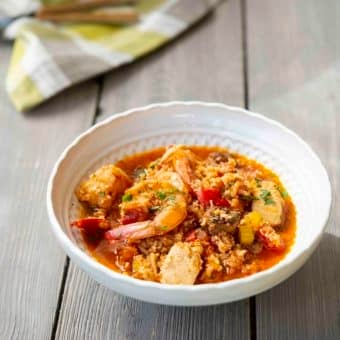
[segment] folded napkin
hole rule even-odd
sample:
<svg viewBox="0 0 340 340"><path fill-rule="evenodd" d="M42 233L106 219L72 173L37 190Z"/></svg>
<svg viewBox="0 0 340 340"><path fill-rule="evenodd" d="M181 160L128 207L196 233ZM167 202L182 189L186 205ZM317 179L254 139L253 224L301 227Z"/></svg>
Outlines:
<svg viewBox="0 0 340 340"><path fill-rule="evenodd" d="M141 15L138 23L128 26L122 26L102 24L68 24L58 25L31 18L18 19L6 29L5 34L8 38L15 38L14 47L6 81L6 89L16 109L20 111L25 111L41 103L64 89L84 80L130 62L145 54L150 52L174 38L206 14L217 4L218 0L139 0L137 8ZM16 4L20 1L13 0Z"/></svg>

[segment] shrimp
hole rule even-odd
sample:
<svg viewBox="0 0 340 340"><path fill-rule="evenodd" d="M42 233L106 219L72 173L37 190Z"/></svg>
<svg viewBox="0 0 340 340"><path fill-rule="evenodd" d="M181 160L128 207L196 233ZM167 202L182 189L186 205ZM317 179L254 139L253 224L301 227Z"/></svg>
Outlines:
<svg viewBox="0 0 340 340"><path fill-rule="evenodd" d="M190 189L195 190L197 186L197 177L194 170L200 160L191 150L187 149L182 145L174 145L167 150L163 155L160 160L160 165L168 165L172 166L174 170L178 173L183 181Z"/></svg>
<svg viewBox="0 0 340 340"><path fill-rule="evenodd" d="M122 224L128 224L140 221L144 221L147 220L150 214L150 210L153 211L157 210L158 204L155 203L153 197L155 193L160 196L170 194L175 191L180 191L188 199L188 192L186 187L179 175L177 173L168 171L161 171L155 174L154 179L145 180L136 184L128 190L126 192L124 196L124 202L120 205L122 216L121 220ZM167 198L172 198L175 196L171 195Z"/></svg>
<svg viewBox="0 0 340 340"><path fill-rule="evenodd" d="M79 201L87 203L89 206L105 210L110 209L115 199L129 187L132 183L132 181L124 171L118 167L112 164L108 164L101 167L86 180L81 183L76 193Z"/></svg>
<svg viewBox="0 0 340 340"><path fill-rule="evenodd" d="M155 174L156 178L156 179L162 182L168 182L172 185L178 190L186 194L188 193L187 188L181 177L177 172L169 171L161 171Z"/></svg>
<svg viewBox="0 0 340 340"><path fill-rule="evenodd" d="M158 180L145 180L128 189L123 197L129 197L120 206L124 219L124 214L128 214L132 210L141 209L145 212L155 212L154 218L143 221L137 220L137 222L127 224L123 224L106 232L105 237L110 240L116 240L125 239L130 241L134 241L158 235L165 234L174 229L184 221L187 215L187 207L186 194L178 189L172 183Z"/></svg>
<svg viewBox="0 0 340 340"><path fill-rule="evenodd" d="M204 206L206 206L212 203L215 205L220 206L229 207L230 205L228 201L222 198L220 190L216 188L203 188L202 181L195 172L195 168L201 163L200 159L190 150L186 148L182 145L174 145L167 150L163 155L160 160L160 165L168 165L172 166L179 175L183 181L197 197L200 203Z"/></svg>
<svg viewBox="0 0 340 340"><path fill-rule="evenodd" d="M159 194L163 193L171 193L177 191L181 192L185 195L188 193L185 185L180 176L176 172L164 171L160 171L154 175L154 179L149 179L139 182L127 190L126 191L124 196L128 198L121 205L122 210L131 210L135 209L147 211L152 205L152 196L154 196L155 192Z"/></svg>

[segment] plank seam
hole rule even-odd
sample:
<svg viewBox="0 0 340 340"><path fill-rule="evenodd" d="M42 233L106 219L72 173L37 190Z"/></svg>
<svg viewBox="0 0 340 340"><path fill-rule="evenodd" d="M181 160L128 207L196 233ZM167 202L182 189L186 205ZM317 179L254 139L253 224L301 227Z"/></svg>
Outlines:
<svg viewBox="0 0 340 340"><path fill-rule="evenodd" d="M242 54L243 76L244 102L245 109L249 109L249 90L248 75L249 77L248 68L248 52L247 29L247 11L246 0L241 0L241 23L242 45ZM250 330L250 340L257 340L257 331L256 308L256 297L254 296L249 299L249 308Z"/></svg>
<svg viewBox="0 0 340 340"><path fill-rule="evenodd" d="M104 76L100 76L96 81L98 87L97 92L96 100L95 105L95 111L91 124L92 127L97 122L98 118L101 114L102 111L100 105L102 95L104 84Z"/></svg>
<svg viewBox="0 0 340 340"><path fill-rule="evenodd" d="M51 335L51 340L55 340L56 336L57 329L59 321L60 312L64 294L66 282L69 266L70 261L69 257L66 257L63 272L59 293L57 305L54 317L53 325Z"/></svg>
<svg viewBox="0 0 340 340"><path fill-rule="evenodd" d="M249 314L250 318L250 339L252 340L256 340L257 338L257 329L256 310L256 297L254 296L250 298Z"/></svg>
<svg viewBox="0 0 340 340"><path fill-rule="evenodd" d="M62 305L66 284L70 262L69 258L67 255L65 262L62 277L58 298L56 310L54 315L54 319L50 339L55 340L56 339L56 335L58 328L60 316L60 313ZM98 87L96 97L95 106L95 110L90 126L95 124L101 112L100 106L99 106L101 99L103 87L103 82L104 76L100 76L96 81Z"/></svg>
<svg viewBox="0 0 340 340"><path fill-rule="evenodd" d="M243 77L244 99L244 104L246 109L249 109L249 94L248 73L248 51L247 30L247 13L246 0L241 0L241 23L242 45L242 57L243 73Z"/></svg>

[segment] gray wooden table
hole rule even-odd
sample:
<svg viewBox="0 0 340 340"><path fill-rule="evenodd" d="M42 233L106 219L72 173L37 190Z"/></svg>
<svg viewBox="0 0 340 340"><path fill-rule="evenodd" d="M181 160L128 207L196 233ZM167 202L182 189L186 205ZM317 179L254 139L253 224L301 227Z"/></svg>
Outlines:
<svg viewBox="0 0 340 340"><path fill-rule="evenodd" d="M280 121L300 134L316 151L326 166L332 179L335 195L340 194L340 139L339 46L336 42L340 32L336 26L337 0L230 0L223 3L218 10L173 43L131 65L72 88L29 113L21 114L12 109L4 89L4 79L7 71L11 50L10 44L0 44L0 316L0 339L258 339L340 339L340 212L335 200L333 216L317 250L305 266L288 280L267 292L235 303L203 308L178 308L148 304L120 296L96 283L67 259L51 234L45 206L46 183L53 164L62 150L77 134L115 112L154 102L173 100L197 100L217 101L248 108Z"/></svg>

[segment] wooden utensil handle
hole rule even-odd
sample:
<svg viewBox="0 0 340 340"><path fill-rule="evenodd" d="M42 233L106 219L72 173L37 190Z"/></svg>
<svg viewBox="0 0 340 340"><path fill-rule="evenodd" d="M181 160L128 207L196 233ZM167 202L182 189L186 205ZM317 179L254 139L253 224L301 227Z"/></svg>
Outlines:
<svg viewBox="0 0 340 340"><path fill-rule="evenodd" d="M56 22L79 22L102 23L125 24L137 22L138 18L138 14L136 10L132 9L123 9L111 9L107 11L102 10L93 12L80 12L58 13L37 13L37 17L41 19Z"/></svg>
<svg viewBox="0 0 340 340"><path fill-rule="evenodd" d="M136 0L80 0L71 3L61 4L50 5L42 7L38 12L38 15L42 15L60 13L75 11L83 11L105 6L113 6L133 4L136 3Z"/></svg>

